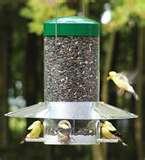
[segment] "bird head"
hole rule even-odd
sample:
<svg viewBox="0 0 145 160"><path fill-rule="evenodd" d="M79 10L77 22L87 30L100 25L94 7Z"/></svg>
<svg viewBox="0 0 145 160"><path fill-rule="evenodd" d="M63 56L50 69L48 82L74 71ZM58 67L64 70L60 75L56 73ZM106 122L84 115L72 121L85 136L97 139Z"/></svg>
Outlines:
<svg viewBox="0 0 145 160"><path fill-rule="evenodd" d="M109 80L113 78L115 76L116 76L117 73L114 71L110 71L109 73L109 77L108 75L107 80Z"/></svg>
<svg viewBox="0 0 145 160"><path fill-rule="evenodd" d="M68 130L66 129L71 129L71 125L69 121L65 120L61 120L60 122L59 120L58 127L59 128L64 129Z"/></svg>
<svg viewBox="0 0 145 160"><path fill-rule="evenodd" d="M28 130L31 130L37 126L41 126L41 121L38 120L34 122L28 127Z"/></svg>

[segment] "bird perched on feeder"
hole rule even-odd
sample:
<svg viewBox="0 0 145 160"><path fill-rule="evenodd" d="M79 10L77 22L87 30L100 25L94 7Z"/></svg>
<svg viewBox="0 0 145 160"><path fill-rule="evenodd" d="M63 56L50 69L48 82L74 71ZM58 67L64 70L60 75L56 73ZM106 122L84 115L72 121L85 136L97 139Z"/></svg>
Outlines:
<svg viewBox="0 0 145 160"><path fill-rule="evenodd" d="M128 145L124 142L123 142L121 134L117 131L117 129L112 125L113 124L108 121L103 121L105 122L101 122L100 125L100 132L102 137L109 139L117 139L121 142L123 146L127 146Z"/></svg>
<svg viewBox="0 0 145 160"><path fill-rule="evenodd" d="M38 120L34 122L28 127L28 130L31 130L30 133L29 132L26 136L26 138L32 138L30 139L35 138L39 138L43 131L43 123L42 125L41 121Z"/></svg>
<svg viewBox="0 0 145 160"><path fill-rule="evenodd" d="M31 139L39 138L40 136L43 132L43 128L44 128L42 123L40 123L42 122L38 120L34 122L28 127L27 131L28 129L28 131L31 130L25 137L26 138L20 142L22 144L27 140L24 140L28 138Z"/></svg>
<svg viewBox="0 0 145 160"><path fill-rule="evenodd" d="M59 120L58 127L58 141L61 143L69 143L70 139L71 129L71 125L69 121L67 120L61 120L60 122Z"/></svg>
<svg viewBox="0 0 145 160"><path fill-rule="evenodd" d="M96 130L97 125L98 127L98 122L97 122L93 120L92 120L88 122L86 127L89 132L89 134L92 134L90 133L95 134Z"/></svg>
<svg viewBox="0 0 145 160"><path fill-rule="evenodd" d="M122 94L126 91L132 94L134 95L132 96L136 97L134 98L138 100L139 98L132 86L130 84L128 79L124 74L115 72L116 71L110 71L109 73L109 77L108 75L107 80L112 80L116 85L119 89L120 93L122 93Z"/></svg>

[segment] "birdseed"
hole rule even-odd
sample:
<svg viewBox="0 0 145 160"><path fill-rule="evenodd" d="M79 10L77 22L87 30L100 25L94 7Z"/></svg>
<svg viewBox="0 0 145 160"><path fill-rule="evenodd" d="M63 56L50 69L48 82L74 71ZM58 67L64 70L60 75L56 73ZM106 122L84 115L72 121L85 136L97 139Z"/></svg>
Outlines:
<svg viewBox="0 0 145 160"><path fill-rule="evenodd" d="M64 101L68 102L75 101L97 101L99 96L99 74L98 61L99 57L98 53L99 47L99 42L98 38L94 37L57 37L57 39L54 37L45 37L44 40L44 95L45 101Z"/></svg>

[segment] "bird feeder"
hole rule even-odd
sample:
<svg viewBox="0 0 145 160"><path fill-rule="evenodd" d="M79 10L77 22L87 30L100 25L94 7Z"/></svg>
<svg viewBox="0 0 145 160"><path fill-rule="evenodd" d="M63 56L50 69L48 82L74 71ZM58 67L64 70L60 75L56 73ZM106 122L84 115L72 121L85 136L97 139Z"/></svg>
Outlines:
<svg viewBox="0 0 145 160"><path fill-rule="evenodd" d="M100 79L100 71L99 66L100 62L99 58L100 50L99 38L100 30L100 25L98 22L82 17L63 17L47 21L44 24L44 102L39 103L19 110L14 112L7 113L6 116L14 117L37 118L43 119L44 132L43 137L36 139L26 139L26 141L35 142L43 142L46 144L83 144L83 145L107 142L118 142L118 139L105 139L100 136L100 120L115 119L123 119L136 118L137 116L133 114L110 105L99 101ZM64 128L63 129L63 125L68 127Z"/></svg>

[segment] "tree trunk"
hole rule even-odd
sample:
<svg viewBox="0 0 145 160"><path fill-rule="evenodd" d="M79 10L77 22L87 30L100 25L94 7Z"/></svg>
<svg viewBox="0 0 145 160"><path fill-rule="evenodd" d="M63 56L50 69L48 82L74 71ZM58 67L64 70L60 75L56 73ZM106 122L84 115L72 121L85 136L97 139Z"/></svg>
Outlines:
<svg viewBox="0 0 145 160"><path fill-rule="evenodd" d="M110 36L109 44L107 40L107 46L105 47L106 51L106 53L104 65L103 71L105 72L103 72L102 85L101 96L101 100L105 101L103 102L108 102L108 84L107 79L108 73L111 69L112 62L113 52L114 47L115 33L112 33Z"/></svg>
<svg viewBox="0 0 145 160"><path fill-rule="evenodd" d="M9 82L11 78L10 77L10 61L11 47L12 41L11 43L12 38L11 36L12 34L11 29L11 25L9 29L9 26L7 29L5 26L5 31L2 32L4 33L0 33L0 148L7 148L9 140L9 134L10 134L8 126L8 118L4 117L4 114L8 112L8 96ZM7 155L6 154L2 154L1 157L3 160L7 159Z"/></svg>
<svg viewBox="0 0 145 160"><path fill-rule="evenodd" d="M7 83L8 85L8 79L7 75L8 71L7 72L8 66L8 58L7 58L8 56L6 42L7 44L5 37L5 35L3 34L1 34L0 39L1 40L3 41L0 41L0 111L2 118L1 116L0 125L0 135L1 133L0 139L0 143L1 141L0 145L4 146L7 145L7 127L8 129L7 119L2 116L8 111L7 102L7 92L8 88Z"/></svg>
<svg viewBox="0 0 145 160"><path fill-rule="evenodd" d="M142 99L144 98L143 95L143 66L144 68L143 59L143 55L144 41L143 37L144 39L144 28L139 28L138 31L137 48L137 65L139 73L138 72L137 87L137 92L139 96L140 100L136 102L136 114L140 116L138 117L140 118L136 119L135 124L135 136L137 152L138 160L143 160L143 152L142 135L142 123L143 125L142 118L143 114L142 113Z"/></svg>

